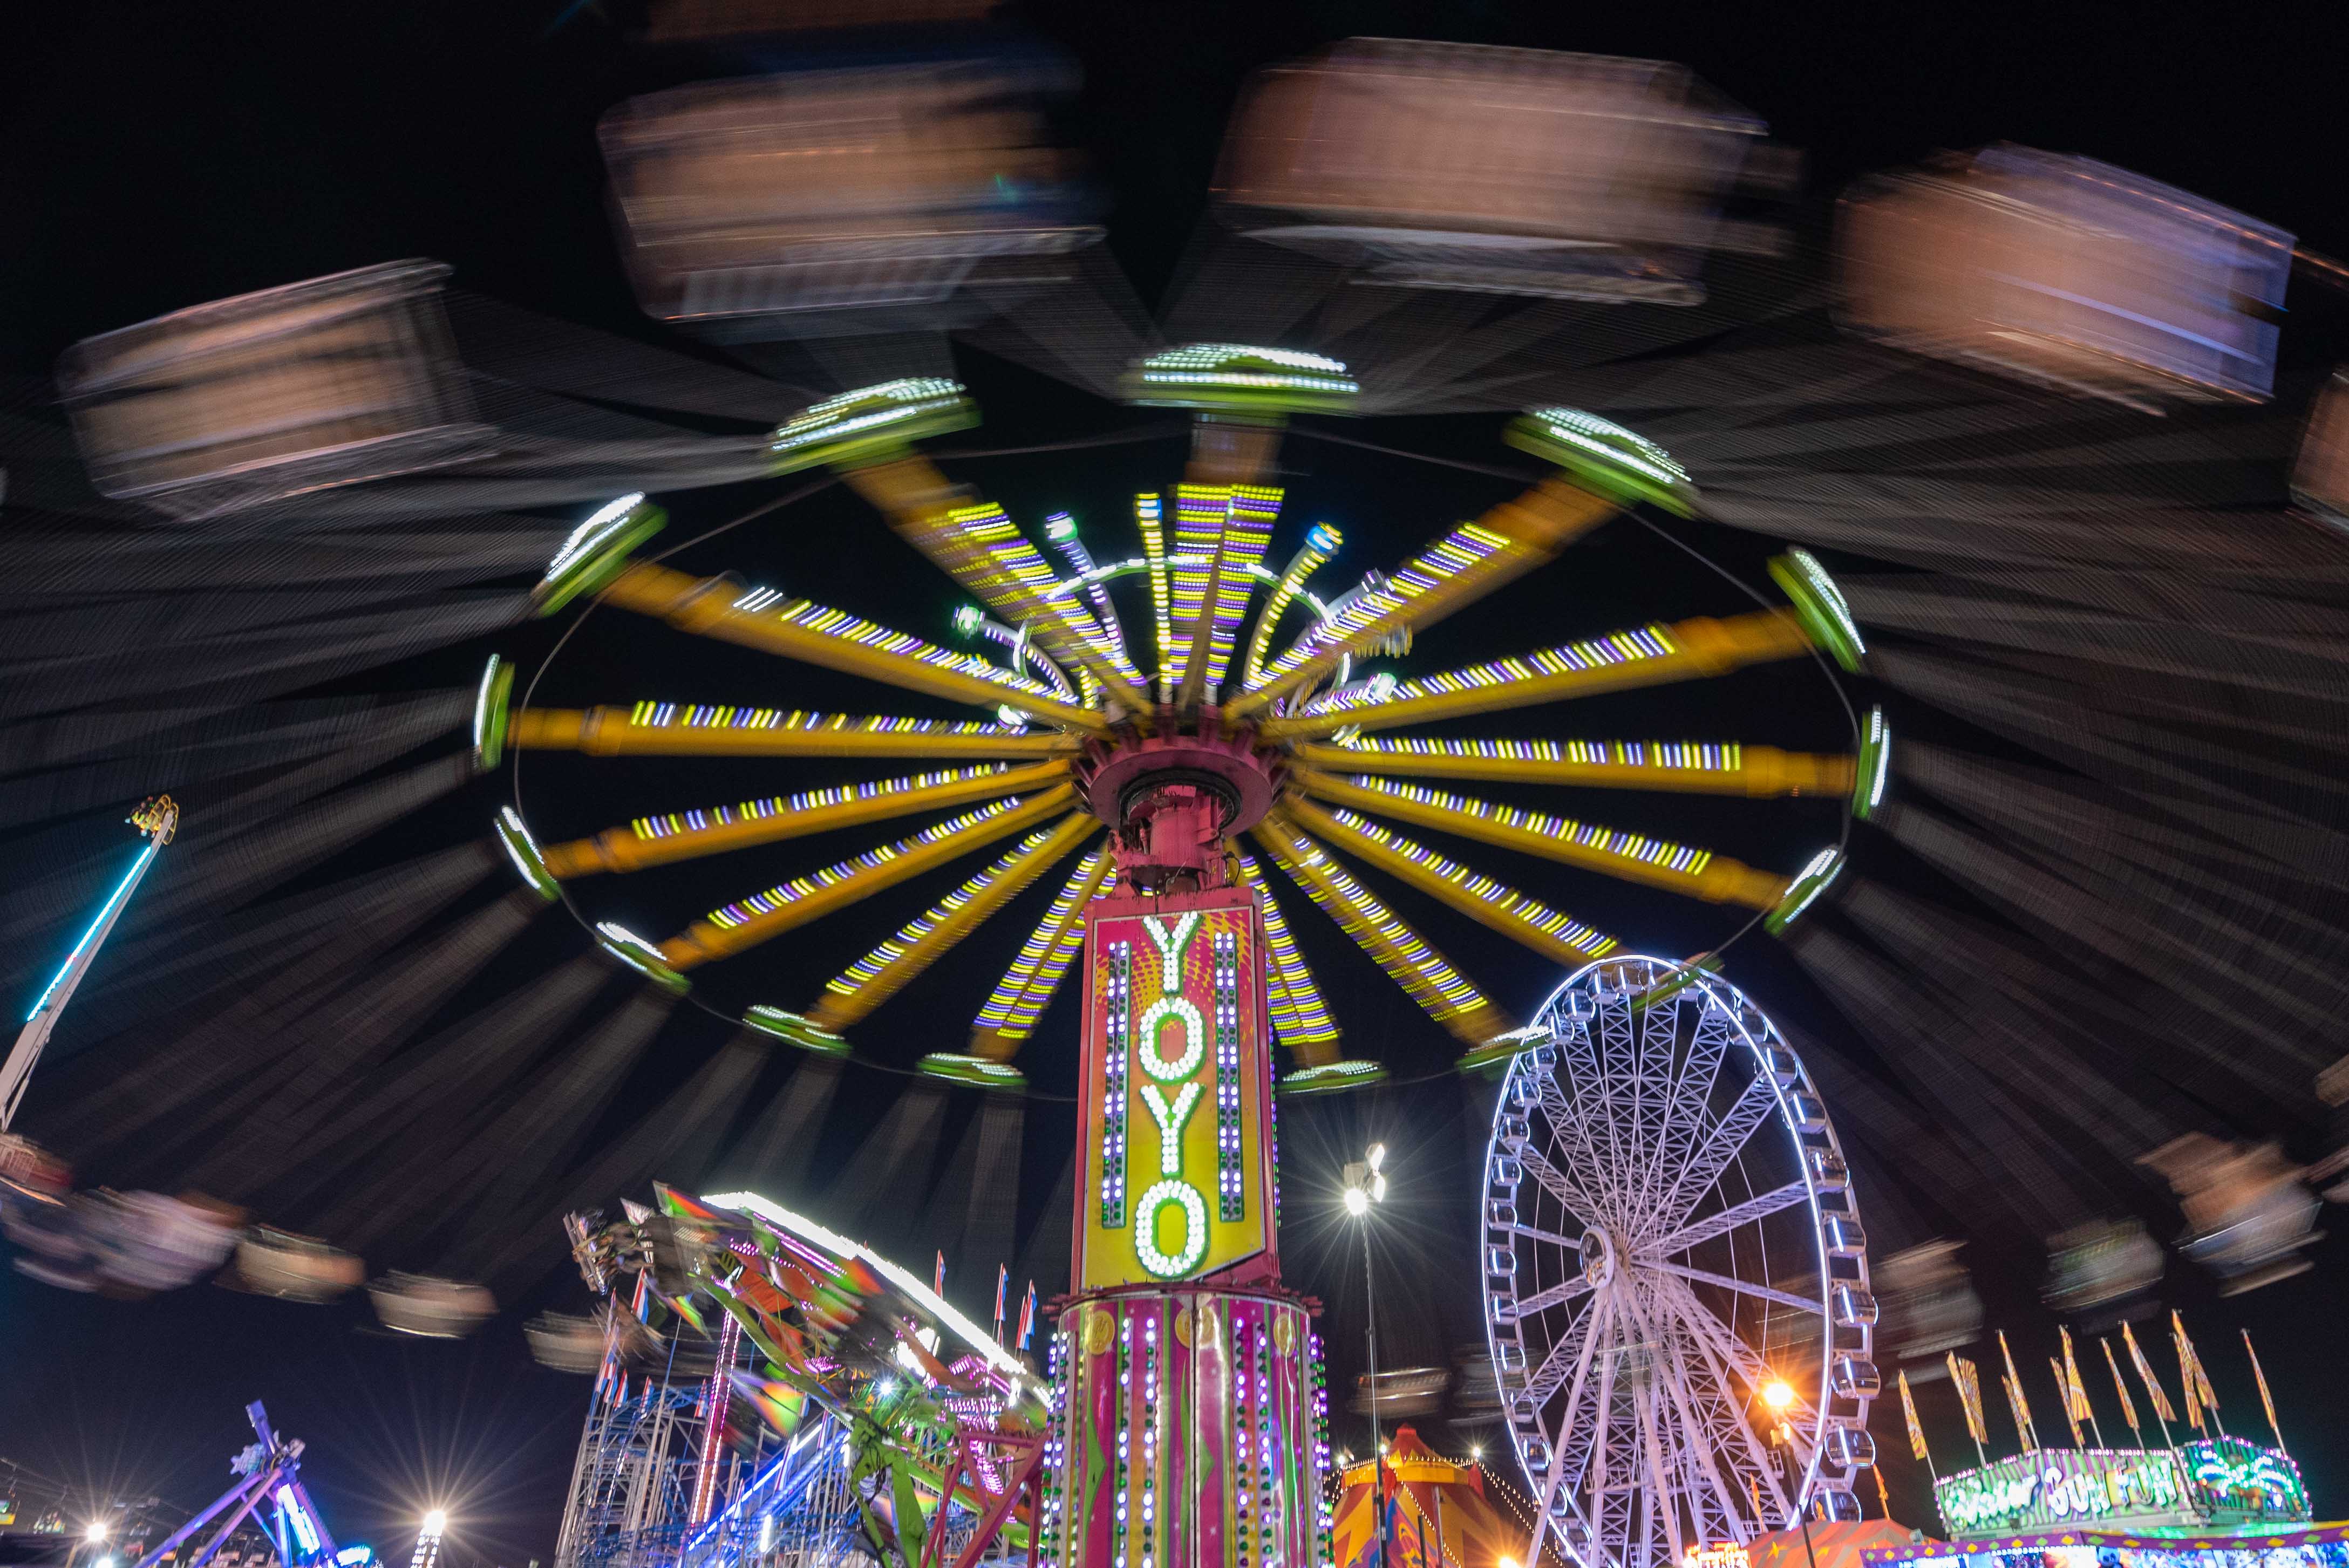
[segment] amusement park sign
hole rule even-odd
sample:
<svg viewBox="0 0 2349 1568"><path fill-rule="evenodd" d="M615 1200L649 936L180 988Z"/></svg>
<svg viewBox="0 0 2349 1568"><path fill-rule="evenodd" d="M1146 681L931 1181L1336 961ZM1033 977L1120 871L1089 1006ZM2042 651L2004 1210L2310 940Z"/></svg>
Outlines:
<svg viewBox="0 0 2349 1568"><path fill-rule="evenodd" d="M1072 1274L1079 1290L1189 1279L1228 1270L1271 1250L1270 1152L1260 1131L1269 1110L1257 912L1245 889L1165 897L1106 900L1095 907L1087 941L1083 1124L1081 1135L1084 1173Z"/></svg>
<svg viewBox="0 0 2349 1568"><path fill-rule="evenodd" d="M2186 1476L2177 1454L2168 1450L2084 1450L2037 1449L1942 1479L1935 1487L1936 1502L1951 1532L1960 1537L2000 1533L2086 1521L2115 1526L2127 1521L2174 1522L2193 1517Z"/></svg>

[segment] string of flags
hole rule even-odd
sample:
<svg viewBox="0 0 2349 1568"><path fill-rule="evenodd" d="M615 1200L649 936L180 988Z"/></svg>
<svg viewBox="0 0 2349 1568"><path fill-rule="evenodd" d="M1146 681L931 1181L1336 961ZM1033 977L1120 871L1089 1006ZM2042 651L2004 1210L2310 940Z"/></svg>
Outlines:
<svg viewBox="0 0 2349 1568"><path fill-rule="evenodd" d="M2102 1447L2104 1440L2068 1326L2059 1325L2060 1356L2050 1356L2048 1364L2075 1448ZM2172 1346L2178 1357L2186 1424L2198 1433L2211 1429L2225 1435L2219 1419L2220 1402L2206 1368L2177 1311L2171 1313ZM1988 1432L1979 1369L1975 1362L1951 1352L1943 1357L1978 1458L1987 1465ZM2179 1416L2128 1323L2122 1323L2121 1339L2160 1428L2163 1445L2171 1444L2169 1424ZM2028 1398L2003 1332L1996 1334L2003 1370L2001 1380L2024 1452L2041 1447ZM2144 1441L2137 1406L2109 1336L2098 1338L2124 1421L2137 1441ZM1938 1479L1907 1371L1896 1376L1911 1457L1926 1465ZM2279 1450L2286 1451L2270 1386L2246 1329L2241 1336L2263 1410Z"/></svg>
<svg viewBox="0 0 2349 1568"><path fill-rule="evenodd" d="M1027 1286L1020 1306L1015 1337L1016 1348L1024 1351L1030 1350L1037 1323L1038 1308L1036 1288L1032 1279ZM998 1344L1003 1343L1009 1282L1008 1266L999 1264L993 1311L993 1334ZM935 1256L933 1292L942 1297L945 1290L946 1260L941 1249Z"/></svg>

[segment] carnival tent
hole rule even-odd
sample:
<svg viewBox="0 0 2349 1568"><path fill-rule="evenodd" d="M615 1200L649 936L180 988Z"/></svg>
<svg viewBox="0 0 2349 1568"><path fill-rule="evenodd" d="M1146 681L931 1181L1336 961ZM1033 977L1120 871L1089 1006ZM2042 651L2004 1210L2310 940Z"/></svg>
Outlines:
<svg viewBox="0 0 2349 1568"><path fill-rule="evenodd" d="M1385 1504L1389 1513L1387 1568L1495 1568L1503 1558L1522 1563L1532 1527L1528 1506L1475 1462L1446 1460L1429 1449L1411 1426L1396 1429L1385 1457ZM1333 1521L1335 1559L1341 1568L1377 1568L1377 1518L1372 1501L1372 1465L1367 1460L1343 1468L1341 1493ZM1544 1568L1556 1568L1555 1553L1545 1552Z"/></svg>

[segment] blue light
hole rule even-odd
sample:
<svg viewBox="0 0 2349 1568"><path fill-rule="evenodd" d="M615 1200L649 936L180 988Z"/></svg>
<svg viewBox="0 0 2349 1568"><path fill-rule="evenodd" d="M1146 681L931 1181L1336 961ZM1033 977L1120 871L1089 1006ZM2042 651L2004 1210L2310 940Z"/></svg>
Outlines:
<svg viewBox="0 0 2349 1568"><path fill-rule="evenodd" d="M77 941L62 965L41 993L24 1020L28 1022L38 1016L75 965L85 947L127 898L140 874L160 846L151 840L140 852L129 871L105 902L89 925Z"/></svg>
<svg viewBox="0 0 2349 1568"><path fill-rule="evenodd" d="M316 1529L289 1483L281 1485L276 1489L275 1496L281 1514L291 1525L304 1557L314 1556L320 1549L320 1541Z"/></svg>
<svg viewBox="0 0 2349 1568"><path fill-rule="evenodd" d="M343 1548L337 1552L333 1560L337 1568L357 1568L374 1561L374 1553L371 1546L363 1543Z"/></svg>

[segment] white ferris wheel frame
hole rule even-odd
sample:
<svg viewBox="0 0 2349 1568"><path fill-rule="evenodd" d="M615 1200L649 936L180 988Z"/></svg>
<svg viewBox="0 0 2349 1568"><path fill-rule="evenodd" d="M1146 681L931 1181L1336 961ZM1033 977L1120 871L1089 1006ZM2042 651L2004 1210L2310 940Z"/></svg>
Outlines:
<svg viewBox="0 0 2349 1568"><path fill-rule="evenodd" d="M1764 1012L1732 984L1673 961L1618 954L1575 970L1535 1013L1535 1042L1511 1059L1496 1104L1481 1189L1485 1335L1513 1448L1531 1483L1539 1526L1580 1568L1671 1568L1648 1549L1661 1537L1672 1554L1712 1542L1681 1537L1682 1502L1698 1534L1711 1522L1740 1542L1766 1529L1791 1527L1815 1503L1831 1518L1858 1517L1852 1480L1875 1460L1866 1419L1879 1383L1872 1355L1877 1305L1868 1286L1865 1234L1840 1143L1806 1068ZM1617 1324L1591 1332L1601 1312L1625 1311L1633 1332L1655 1336L1645 1310L1661 1301L1721 1398L1697 1396L1678 1374L1634 1417L1647 1452L1628 1456L1619 1509L1585 1509L1590 1455L1568 1470L1595 1338L1611 1354L1593 1410L1612 1393ZM1587 1195L1612 1177L1561 1172L1540 1147L1524 1109L1539 1100L1547 1125L1576 1106L1558 1085L1561 1064L1609 1090L1593 1110L1632 1118L1628 1136L1647 1153L1645 1198L1655 1195L1669 1160L1677 1169L1661 1195L1678 1210L1664 1235L1634 1234L1622 1260ZM1755 1418L1765 1362L1688 1287L1692 1280L1817 1316L1818 1375L1788 1409L1801 1479L1788 1490ZM1746 1231L1798 1204L1810 1219L1816 1296L1674 1263L1703 1242ZM1673 987L1650 1009L1701 1008L1689 1056L1713 1051L1703 1094L1692 1101L1637 1081L1645 1063L1643 1016L1631 1001L1669 982ZM1787 1138L1796 1180L1698 1214L1770 1121ZM1573 1238L1518 1222L1516 1196L1528 1174L1586 1233ZM1525 1323L1579 1298L1590 1304L1547 1344L1544 1367L1528 1371ZM1715 1496L1683 1498L1668 1479L1660 1438L1668 1414L1676 1429L1675 1459L1702 1470ZM1516 1261L1524 1246L1557 1250L1549 1287L1521 1295ZM1722 1115L1708 1103L1733 1050L1743 1050L1754 1074ZM1714 1450L1753 1483L1758 1508L1736 1508ZM1551 1427L1544 1418L1568 1380L1562 1358L1580 1330L1568 1393ZM1632 1289L1608 1290L1617 1275L1657 1282L1645 1305ZM1598 1025L1609 1016L1631 1029L1628 1058L1621 1039L1606 1042ZM1609 1405L1607 1429L1584 1447L1611 1449L1620 1423ZM1704 1159L1713 1163L1692 1195L1682 1191ZM1640 1533L1602 1529L1610 1512Z"/></svg>

